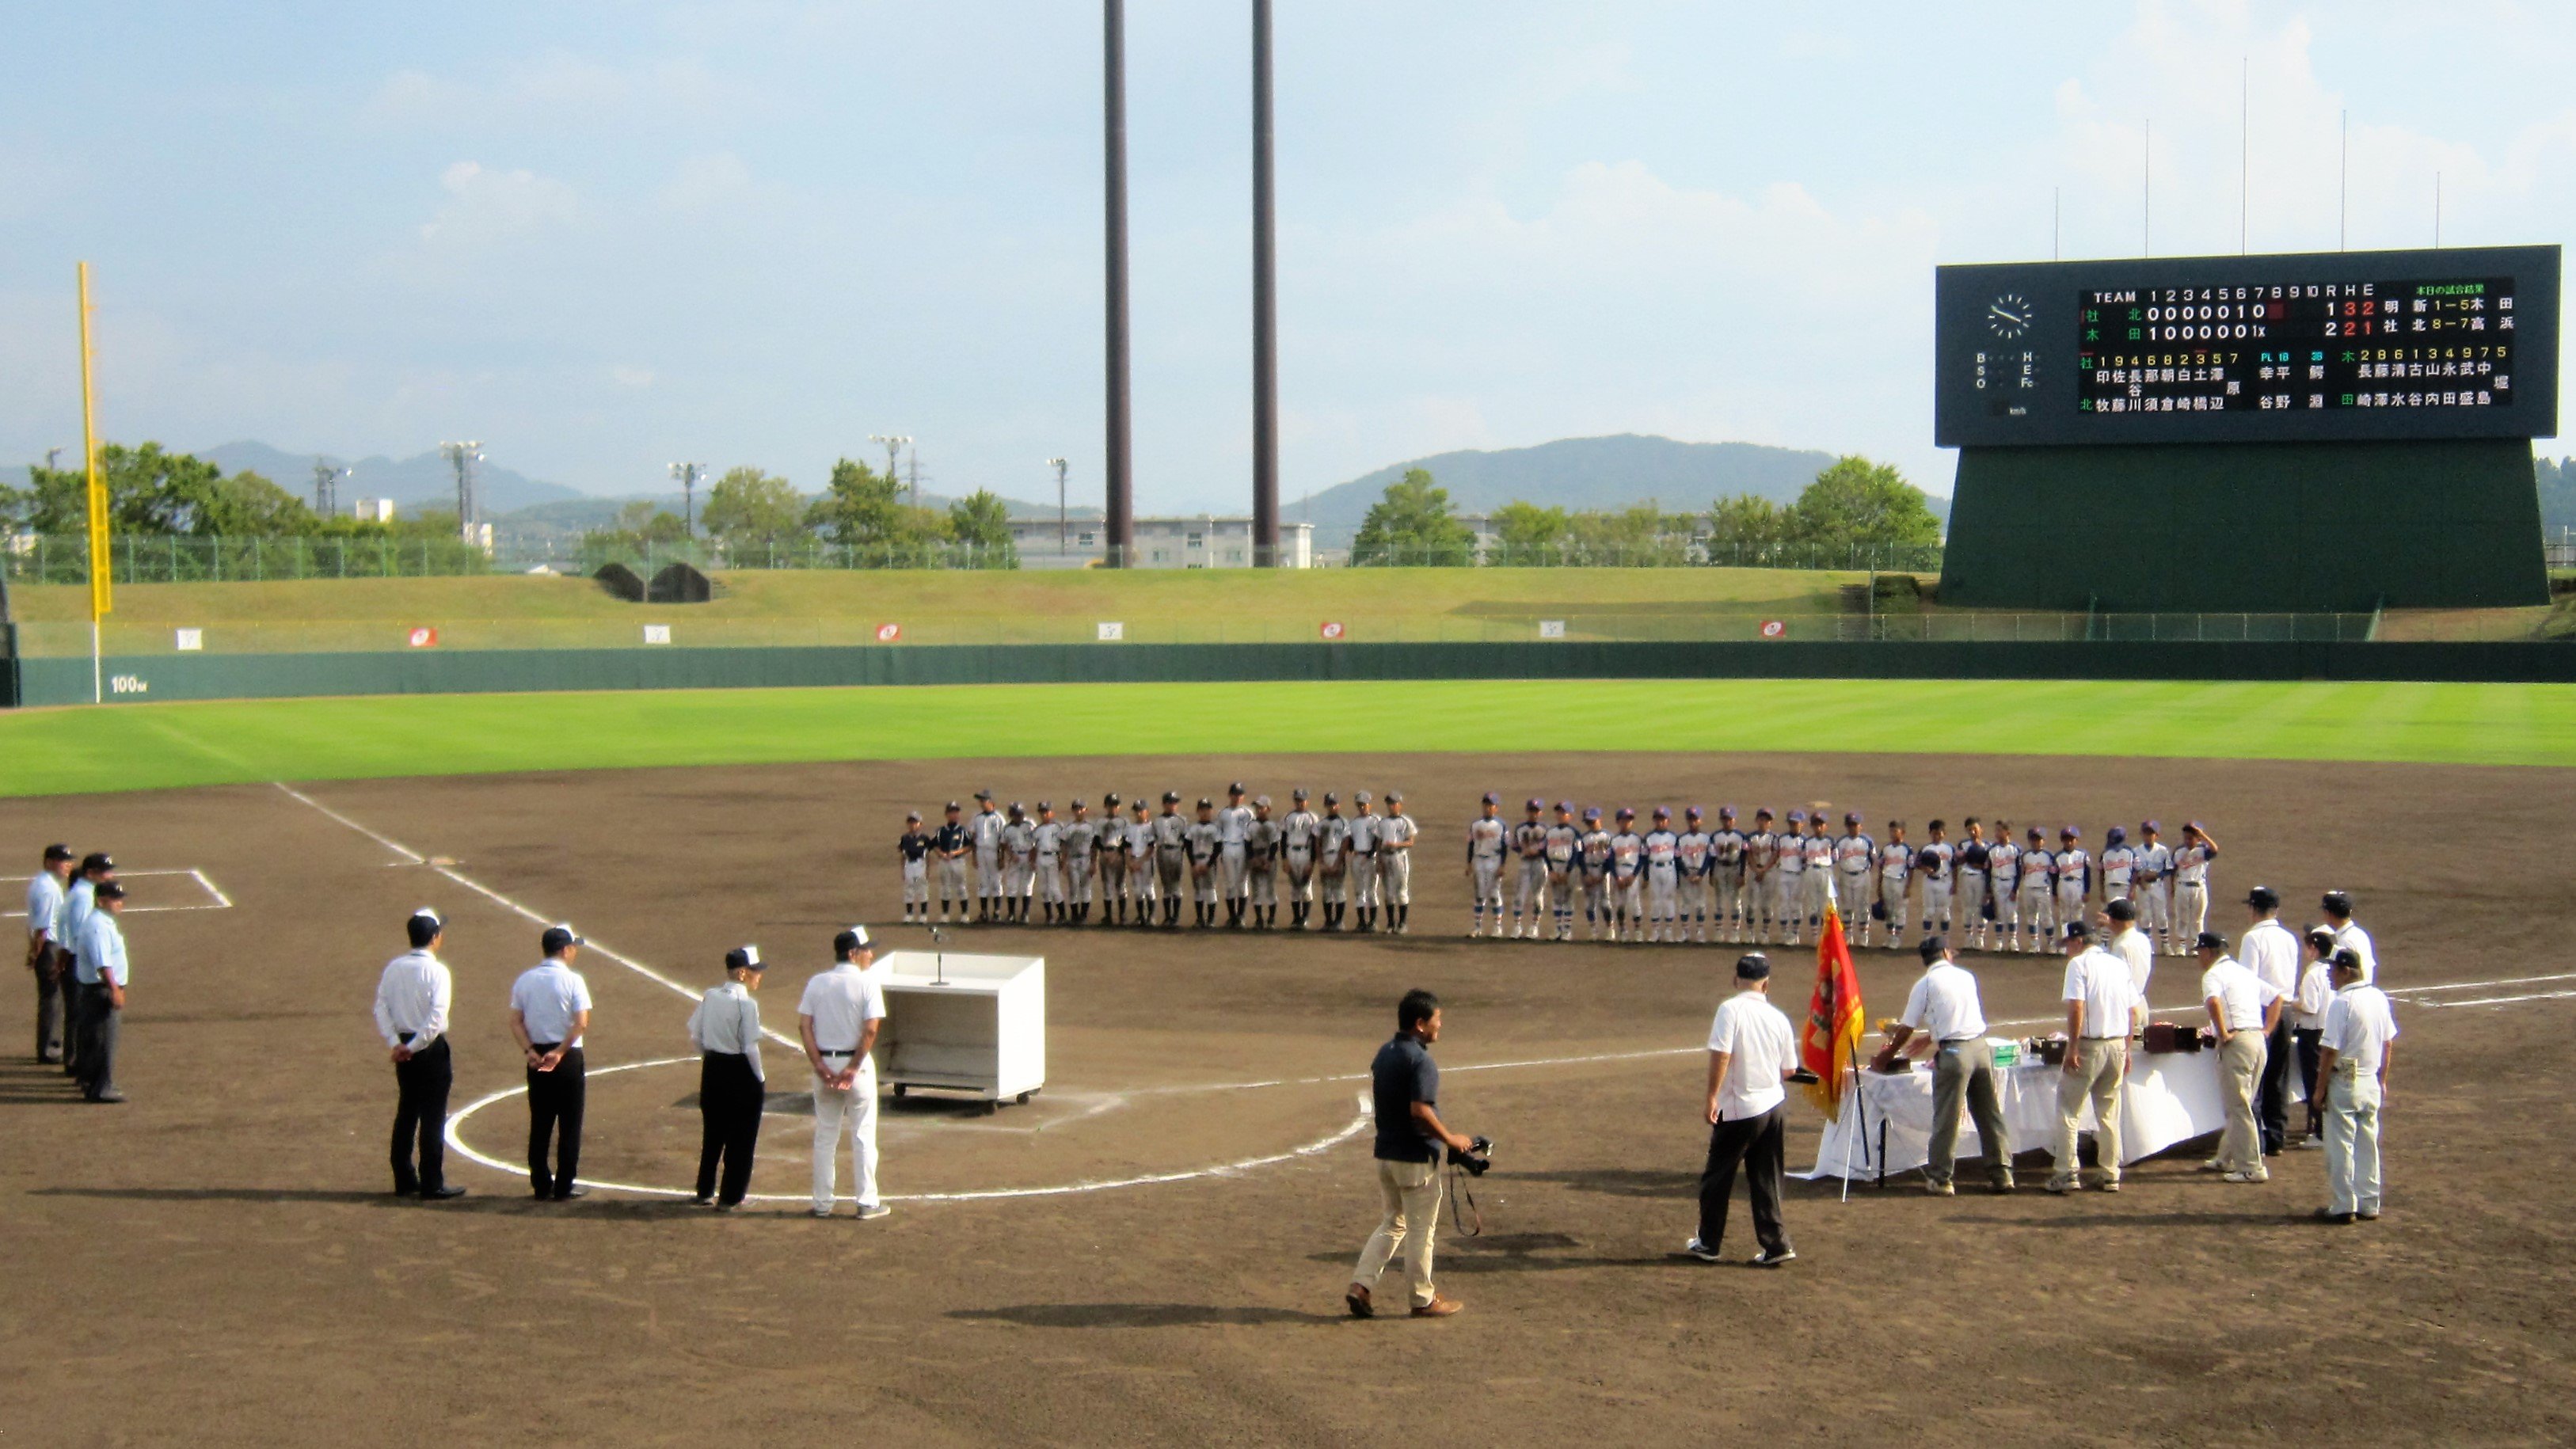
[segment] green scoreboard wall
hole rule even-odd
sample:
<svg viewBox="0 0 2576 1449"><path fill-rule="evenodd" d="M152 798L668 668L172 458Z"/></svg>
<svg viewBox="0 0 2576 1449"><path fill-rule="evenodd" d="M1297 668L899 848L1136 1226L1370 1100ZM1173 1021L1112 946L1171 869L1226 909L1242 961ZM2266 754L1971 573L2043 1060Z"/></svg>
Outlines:
<svg viewBox="0 0 2576 1449"><path fill-rule="evenodd" d="M1939 598L1946 605L2057 610L2327 612L2393 607L2495 607L2546 603L2548 595L2530 443L2521 438L2467 440L1962 448Z"/></svg>

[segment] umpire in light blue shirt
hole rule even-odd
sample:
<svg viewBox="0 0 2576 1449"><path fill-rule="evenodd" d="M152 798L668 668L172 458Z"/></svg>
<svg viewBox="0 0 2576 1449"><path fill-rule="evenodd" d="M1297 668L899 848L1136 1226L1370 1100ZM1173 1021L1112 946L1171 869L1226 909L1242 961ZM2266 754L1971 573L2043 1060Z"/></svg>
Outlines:
<svg viewBox="0 0 2576 1449"><path fill-rule="evenodd" d="M545 960L518 977L511 996L511 1025L526 1059L530 1128L528 1151L532 1191L536 1199L562 1201L587 1195L576 1183L585 1101L586 1078L582 1044L593 1004L585 981L571 966L584 942L567 924L547 927L540 938Z"/></svg>
<svg viewBox="0 0 2576 1449"><path fill-rule="evenodd" d="M122 1103L127 1099L114 1083L113 1064L127 991L128 967L125 942L117 918L126 895L122 886L109 879L94 885L93 904L80 938L77 970L81 1007L80 1080L85 1098L95 1103Z"/></svg>

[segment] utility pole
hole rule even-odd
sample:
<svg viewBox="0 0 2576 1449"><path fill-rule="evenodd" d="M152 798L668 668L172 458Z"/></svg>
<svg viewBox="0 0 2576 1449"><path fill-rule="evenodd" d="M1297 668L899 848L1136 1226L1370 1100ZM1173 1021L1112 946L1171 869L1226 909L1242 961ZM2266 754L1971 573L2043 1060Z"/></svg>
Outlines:
<svg viewBox="0 0 2576 1449"><path fill-rule="evenodd" d="M1275 567L1279 541L1278 496L1279 439L1278 420L1273 64L1272 51L1273 20L1271 0L1253 0L1254 312L1253 333L1254 399L1252 533L1252 563L1255 568Z"/></svg>
<svg viewBox="0 0 2576 1449"><path fill-rule="evenodd" d="M1053 457L1046 460L1047 464L1056 471L1059 491L1059 554L1069 553L1069 529L1067 499L1067 485L1068 459L1061 457Z"/></svg>
<svg viewBox="0 0 2576 1449"><path fill-rule="evenodd" d="M318 457L312 467L314 482L314 510L317 515L326 519L336 516L338 511L338 481L355 473L353 468L336 467Z"/></svg>
<svg viewBox="0 0 2576 1449"><path fill-rule="evenodd" d="M456 480L460 535L469 545L479 542L477 527L480 505L476 465L484 458L479 440L442 442L438 448L450 465Z"/></svg>
<svg viewBox="0 0 2576 1449"><path fill-rule="evenodd" d="M1127 206L1126 116L1124 74L1124 0L1103 0L1105 333L1106 339L1104 513L1105 564L1110 567L1128 567L1134 550L1132 505Z"/></svg>
<svg viewBox="0 0 2576 1449"><path fill-rule="evenodd" d="M917 447L909 452L909 479L908 486L912 506L919 507L921 478Z"/></svg>
<svg viewBox="0 0 2576 1449"><path fill-rule="evenodd" d="M710 470L707 465L695 462L675 462L668 465L669 474L682 488L684 499L684 536L694 537L693 499L695 486Z"/></svg>
<svg viewBox="0 0 2576 1449"><path fill-rule="evenodd" d="M45 466L48 472L57 470L57 460L61 452L69 450L63 446L55 446L45 449L46 459Z"/></svg>

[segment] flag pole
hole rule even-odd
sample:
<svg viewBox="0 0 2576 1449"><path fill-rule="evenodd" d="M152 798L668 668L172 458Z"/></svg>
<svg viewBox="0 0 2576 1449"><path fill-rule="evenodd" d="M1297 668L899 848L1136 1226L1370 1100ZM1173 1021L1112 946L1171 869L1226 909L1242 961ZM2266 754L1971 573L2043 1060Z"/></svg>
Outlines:
<svg viewBox="0 0 2576 1449"><path fill-rule="evenodd" d="M95 397L89 264L83 260L77 266L86 485L91 648L93 668L93 704L103 702L103 668L100 620L112 609L112 581L110 577L108 497L101 471L95 421Z"/></svg>

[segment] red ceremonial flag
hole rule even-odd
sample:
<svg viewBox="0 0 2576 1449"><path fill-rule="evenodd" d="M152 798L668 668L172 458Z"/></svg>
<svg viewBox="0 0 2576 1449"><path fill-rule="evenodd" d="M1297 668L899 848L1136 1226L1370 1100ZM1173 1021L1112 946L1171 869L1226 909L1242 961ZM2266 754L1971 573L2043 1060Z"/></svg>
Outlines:
<svg viewBox="0 0 2576 1449"><path fill-rule="evenodd" d="M1820 1079L1806 1087L1809 1096L1830 1121L1838 1118L1846 1070L1856 1065L1863 1035L1863 1010L1859 984L1842 922L1830 901L1819 941L1817 978L1801 1043L1801 1064Z"/></svg>

